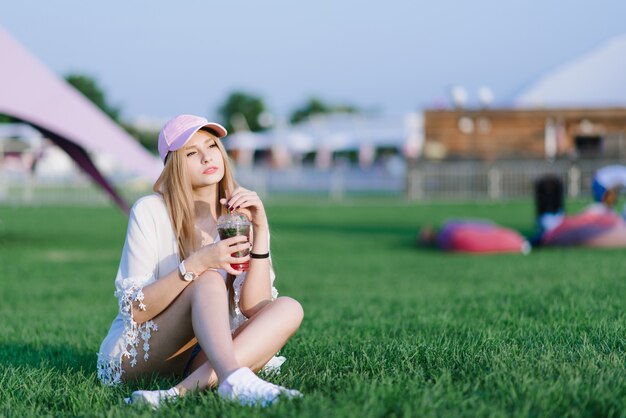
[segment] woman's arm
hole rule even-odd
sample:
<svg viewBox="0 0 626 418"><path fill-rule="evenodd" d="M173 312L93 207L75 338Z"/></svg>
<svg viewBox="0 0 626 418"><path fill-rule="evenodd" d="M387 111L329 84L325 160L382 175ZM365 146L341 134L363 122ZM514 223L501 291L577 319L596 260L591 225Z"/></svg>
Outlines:
<svg viewBox="0 0 626 418"><path fill-rule="evenodd" d="M133 300L133 312L132 316L134 321L140 324L152 319L167 308L180 293L191 283L181 279L178 270L176 270L142 288L143 295L142 300Z"/></svg>
<svg viewBox="0 0 626 418"><path fill-rule="evenodd" d="M191 282L183 280L178 268L163 277L142 288L143 296L142 301L133 301L133 319L138 323L143 323L153 318L165 310ZM234 275L242 273L232 268L230 264L245 262L249 258L233 258L231 253L249 248L249 244L246 237L236 236L204 247L184 260L186 270L194 273L198 276L210 268L223 269Z"/></svg>
<svg viewBox="0 0 626 418"><path fill-rule="evenodd" d="M243 315L249 318L264 306L271 301L272 294L271 289L270 271L271 267L269 258L259 259L251 258L249 264L249 268L242 286L239 303L240 310L242 311ZM265 228L253 227L253 245L250 251L256 254L264 254L269 252L269 230L266 224Z"/></svg>

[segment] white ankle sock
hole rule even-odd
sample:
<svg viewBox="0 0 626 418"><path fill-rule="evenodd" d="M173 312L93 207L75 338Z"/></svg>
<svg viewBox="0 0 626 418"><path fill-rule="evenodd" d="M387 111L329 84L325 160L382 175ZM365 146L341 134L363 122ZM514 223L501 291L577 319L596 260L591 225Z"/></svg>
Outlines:
<svg viewBox="0 0 626 418"><path fill-rule="evenodd" d="M229 375L225 380L221 382L218 388L218 394L225 399L238 401L243 405L259 405L265 407L277 402L280 396L284 396L288 398L292 398L303 397L299 391L285 388L268 382L258 377L248 368L240 368Z"/></svg>
<svg viewBox="0 0 626 418"><path fill-rule="evenodd" d="M131 397L126 400L127 403L140 404L146 404L156 408L160 406L161 402L175 399L181 396L176 386L166 390L144 391L136 391L132 393Z"/></svg>
<svg viewBox="0 0 626 418"><path fill-rule="evenodd" d="M165 393L167 396L168 397L179 397L180 395L180 394L179 390L175 387L171 387L171 388L165 391Z"/></svg>

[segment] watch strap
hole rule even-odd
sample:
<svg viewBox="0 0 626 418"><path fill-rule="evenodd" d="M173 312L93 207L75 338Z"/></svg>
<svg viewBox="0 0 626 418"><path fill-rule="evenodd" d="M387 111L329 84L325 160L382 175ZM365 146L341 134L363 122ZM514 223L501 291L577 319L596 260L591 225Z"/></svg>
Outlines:
<svg viewBox="0 0 626 418"><path fill-rule="evenodd" d="M184 260L182 260L179 265L178 268L182 276L182 279L189 282L194 280L197 276L195 273L186 270L186 268L184 264Z"/></svg>

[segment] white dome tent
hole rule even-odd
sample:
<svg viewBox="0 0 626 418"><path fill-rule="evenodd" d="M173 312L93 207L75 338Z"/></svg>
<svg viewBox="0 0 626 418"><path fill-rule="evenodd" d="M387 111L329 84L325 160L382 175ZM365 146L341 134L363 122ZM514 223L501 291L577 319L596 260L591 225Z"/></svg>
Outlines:
<svg viewBox="0 0 626 418"><path fill-rule="evenodd" d="M521 92L514 100L515 105L522 107L597 107L626 106L626 34L608 40L597 47L564 64L540 77Z"/></svg>

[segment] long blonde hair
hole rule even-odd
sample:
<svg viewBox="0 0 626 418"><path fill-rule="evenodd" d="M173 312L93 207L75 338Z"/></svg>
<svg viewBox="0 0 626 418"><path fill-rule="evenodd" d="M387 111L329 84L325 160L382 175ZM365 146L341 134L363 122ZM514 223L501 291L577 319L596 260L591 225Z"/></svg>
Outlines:
<svg viewBox="0 0 626 418"><path fill-rule="evenodd" d="M185 152L182 148L167 155L163 171L153 186L153 191L161 195L164 199L177 241L180 260L184 260L199 249L195 233L195 224L196 218L191 181L188 175L185 160ZM237 185L234 177L230 159L220 139L210 129L202 129L211 134L223 158L224 174L218 185L218 192L214 204L216 208L216 213L218 217L226 212L226 206L219 204L222 198L228 199ZM227 286L229 298L229 306L231 313L234 312L235 307L233 286L235 275L227 274Z"/></svg>

